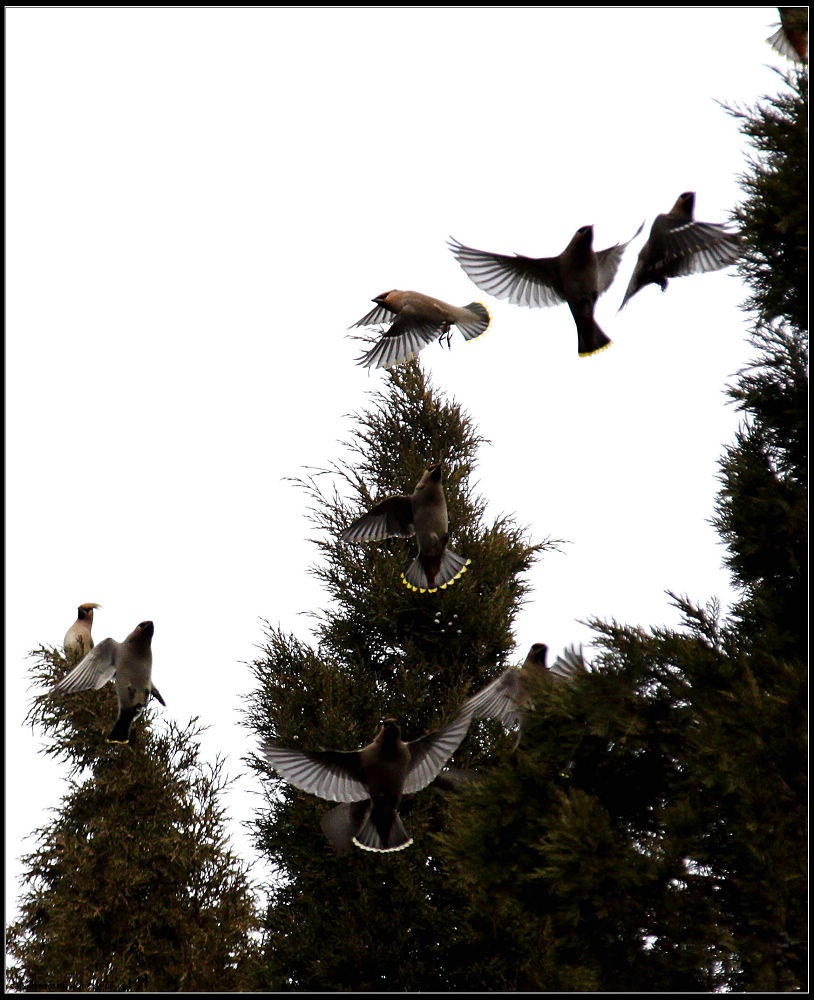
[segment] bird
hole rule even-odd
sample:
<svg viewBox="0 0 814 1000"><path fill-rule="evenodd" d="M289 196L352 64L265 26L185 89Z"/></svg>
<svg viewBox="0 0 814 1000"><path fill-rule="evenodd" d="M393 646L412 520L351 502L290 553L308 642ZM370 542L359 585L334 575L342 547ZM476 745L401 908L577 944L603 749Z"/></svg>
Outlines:
<svg viewBox="0 0 814 1000"><path fill-rule="evenodd" d="M766 40L776 51L790 60L804 63L808 62L808 7L777 7L780 15L780 25L777 31Z"/></svg>
<svg viewBox="0 0 814 1000"><path fill-rule="evenodd" d="M96 603L89 602L80 604L77 610L77 619L66 633L63 642L63 648L67 657L71 659L79 659L91 650L94 645L91 633L93 618L93 610L102 607Z"/></svg>
<svg viewBox="0 0 814 1000"><path fill-rule="evenodd" d="M632 296L649 283L658 284L664 292L670 278L716 270L727 266L736 260L740 252L740 241L737 234L727 231L722 224L697 222L693 219L695 192L687 191L680 195L670 212L658 215L652 225L647 241L639 252L638 259L621 305L620 311Z"/></svg>
<svg viewBox="0 0 814 1000"><path fill-rule="evenodd" d="M439 463L425 470L410 496L391 496L381 501L340 533L340 540L352 542L363 542L394 537L410 538L415 534L419 550L418 555L401 576L403 583L415 592L433 593L450 585L464 573L471 562L446 547L449 536L446 501L441 483L443 466Z"/></svg>
<svg viewBox="0 0 814 1000"><path fill-rule="evenodd" d="M448 346L451 326L456 325L466 340L472 340L482 335L490 324L490 315L482 304L474 302L460 308L418 292L392 289L371 299L377 306L350 328L371 326L393 321L380 340L358 360L357 364L371 368L391 367L414 358L419 351L434 340L446 337Z"/></svg>
<svg viewBox="0 0 814 1000"><path fill-rule="evenodd" d="M641 230L641 226L630 240L597 252L593 251L593 225L585 225L578 229L565 249L556 257L533 258L521 255L501 255L470 248L451 237L448 245L464 271L477 286L498 298L503 298L516 305L531 307L547 307L567 302L575 322L578 335L578 352L581 357L591 356L609 346L611 342L594 319L594 308L598 297L609 288L616 274L626 247Z"/></svg>
<svg viewBox="0 0 814 1000"><path fill-rule="evenodd" d="M118 698L119 713L114 726L106 741L112 743L128 743L133 722L144 710L151 695L165 706L165 701L151 680L152 659L151 642L154 632L154 622L143 621L120 643L111 638L104 639L88 652L72 671L54 686L54 691L68 694L102 687L109 681L114 681Z"/></svg>
<svg viewBox="0 0 814 1000"><path fill-rule="evenodd" d="M533 707L532 693L540 677L553 682L568 681L585 668L582 650L578 651L571 647L558 657L549 669L547 665L548 647L542 643L533 643L521 668L510 667L478 692L465 701L458 714L470 718L494 718L507 728L520 727L515 746L519 745L526 713Z"/></svg>
<svg viewBox="0 0 814 1000"><path fill-rule="evenodd" d="M403 795L418 792L431 783L460 745L467 733L470 719L458 714L448 725L409 742L402 741L399 723L393 718L384 719L376 736L370 744L356 751L321 750L309 751L281 747L268 740L263 748L264 756L281 777L299 789L340 804L322 817L321 826L330 843L340 853L354 846L367 851L382 853L404 850L414 842L405 828L398 811Z"/></svg>

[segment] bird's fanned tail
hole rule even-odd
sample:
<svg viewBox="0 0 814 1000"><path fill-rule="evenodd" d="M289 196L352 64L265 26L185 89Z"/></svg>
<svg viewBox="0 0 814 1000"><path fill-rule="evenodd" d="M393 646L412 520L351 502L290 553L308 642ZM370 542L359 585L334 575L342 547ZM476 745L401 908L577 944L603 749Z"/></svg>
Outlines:
<svg viewBox="0 0 814 1000"><path fill-rule="evenodd" d="M428 565L431 561L421 554L413 561L401 577L405 585L412 590L421 593L434 593L439 589L445 589L459 579L471 563L470 559L464 558L446 547L440 558L437 569L433 572L434 566Z"/></svg>
<svg viewBox="0 0 814 1000"><path fill-rule="evenodd" d="M398 813L393 814L391 825L382 837L374 822L374 812L371 808L361 827L353 837L353 843L361 849L373 852L384 853L403 850L413 843L413 838L408 834Z"/></svg>
<svg viewBox="0 0 814 1000"><path fill-rule="evenodd" d="M473 314L471 319L457 320L456 324L464 337L468 341L478 338L486 331L490 323L490 316L486 308L480 302L473 302L464 307L469 313Z"/></svg>
<svg viewBox="0 0 814 1000"><path fill-rule="evenodd" d="M595 354L609 347L612 342L602 330L592 317L576 319L576 323L578 335L578 352L580 357L587 357Z"/></svg>

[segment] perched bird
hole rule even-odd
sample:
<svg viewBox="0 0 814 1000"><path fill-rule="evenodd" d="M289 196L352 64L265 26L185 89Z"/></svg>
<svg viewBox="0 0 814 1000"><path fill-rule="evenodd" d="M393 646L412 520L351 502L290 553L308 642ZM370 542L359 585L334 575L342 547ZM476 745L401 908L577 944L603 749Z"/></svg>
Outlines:
<svg viewBox="0 0 814 1000"><path fill-rule="evenodd" d="M109 637L103 640L84 656L74 669L55 685L53 690L66 693L100 688L109 681L115 681L119 707L119 714L107 741L114 743L129 743L132 723L143 711L151 695L164 705L164 700L151 680L152 657L151 642L154 632L153 621L146 621L141 623L120 643Z"/></svg>
<svg viewBox="0 0 814 1000"><path fill-rule="evenodd" d="M426 469L411 496L393 496L383 500L341 532L340 539L352 542L361 542L396 537L409 538L415 534L419 549L418 555L402 575L403 582L414 591L435 593L438 588L444 589L461 576L471 562L446 547L449 535L446 501L441 483L442 466L438 464Z"/></svg>
<svg viewBox="0 0 814 1000"><path fill-rule="evenodd" d="M804 63L808 62L808 7L778 7L780 18L780 28L766 40L776 51L790 60Z"/></svg>
<svg viewBox="0 0 814 1000"><path fill-rule="evenodd" d="M98 604L90 602L81 604L78 608L78 618L66 633L63 642L63 648L66 655L72 659L78 659L90 651L94 645L91 634L93 618L93 610L102 607Z"/></svg>
<svg viewBox="0 0 814 1000"><path fill-rule="evenodd" d="M384 720L374 741L357 751L305 751L283 748L271 743L264 745L264 753L271 766L286 780L301 790L341 804L328 812L321 820L323 832L337 851L347 850L354 845L364 850L383 852L402 850L414 842L403 826L398 810L403 795L417 792L432 782L464 739L470 719L459 715L445 727L410 742L402 741L398 723L392 719Z"/></svg>
<svg viewBox="0 0 814 1000"><path fill-rule="evenodd" d="M567 302L577 327L579 355L585 357L606 348L611 342L594 319L594 308L598 297L610 287L629 241L597 252L593 251L593 227L589 225L579 228L563 252L555 257L535 258L519 255L499 255L470 248L451 238L449 246L462 268L476 285L498 298L503 298L516 305L532 307L548 307Z"/></svg>
<svg viewBox="0 0 814 1000"><path fill-rule="evenodd" d="M716 270L727 266L736 260L740 252L739 235L727 231L722 224L697 222L693 220L695 192L681 193L670 212L658 215L652 225L648 239L640 251L635 268L620 308L645 285L653 282L666 291L669 278Z"/></svg>
<svg viewBox="0 0 814 1000"><path fill-rule="evenodd" d="M582 653L570 648L557 658L551 668L547 667L547 645L535 642L531 647L521 668L511 667L463 703L459 715L471 718L495 718L508 728L520 725L516 746L520 741L525 714L532 706L531 690L536 682L531 679L542 677L559 681L569 680L580 670L585 669Z"/></svg>
<svg viewBox="0 0 814 1000"><path fill-rule="evenodd" d="M466 340L477 338L484 333L490 322L489 312L479 303L475 302L463 307L457 307L415 291L390 290L375 297L376 307L351 327L364 327L393 321L380 340L358 360L358 364L368 367L390 367L411 359L425 346L437 339L451 336L450 327L456 325Z"/></svg>

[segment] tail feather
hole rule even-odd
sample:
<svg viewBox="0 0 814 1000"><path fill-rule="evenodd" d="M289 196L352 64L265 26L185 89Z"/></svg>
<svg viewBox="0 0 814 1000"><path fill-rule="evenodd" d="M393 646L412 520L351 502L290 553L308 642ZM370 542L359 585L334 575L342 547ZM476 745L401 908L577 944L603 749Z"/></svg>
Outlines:
<svg viewBox="0 0 814 1000"><path fill-rule="evenodd" d="M578 346L579 357L585 357L594 354L608 347L612 343L592 317L577 320Z"/></svg>
<svg viewBox="0 0 814 1000"><path fill-rule="evenodd" d="M366 819L371 807L370 800L348 803L341 803L323 815L319 821L324 834L337 853L344 853L352 849L355 836Z"/></svg>
<svg viewBox="0 0 814 1000"><path fill-rule="evenodd" d="M401 578L405 585L414 591L434 593L439 589L444 589L453 584L465 571L472 561L459 555L446 547L441 555L438 567L432 575L432 581L428 573L427 560L421 553L410 565Z"/></svg>
<svg viewBox="0 0 814 1000"><path fill-rule="evenodd" d="M413 838L408 834L398 813L394 811L391 825L383 837L374 823L374 813L371 809L364 823L352 839L354 844L361 849L373 852L382 853L397 851L405 849L413 843Z"/></svg>
<svg viewBox="0 0 814 1000"><path fill-rule="evenodd" d="M129 743L132 724L139 716L143 711L143 706L133 706L133 707L120 710L120 713L112 730L107 738L107 742L112 743Z"/></svg>
<svg viewBox="0 0 814 1000"><path fill-rule="evenodd" d="M486 308L481 303L473 302L463 308L473 315L471 319L460 320L456 321L456 325L466 340L471 340L483 335L490 324L490 316Z"/></svg>

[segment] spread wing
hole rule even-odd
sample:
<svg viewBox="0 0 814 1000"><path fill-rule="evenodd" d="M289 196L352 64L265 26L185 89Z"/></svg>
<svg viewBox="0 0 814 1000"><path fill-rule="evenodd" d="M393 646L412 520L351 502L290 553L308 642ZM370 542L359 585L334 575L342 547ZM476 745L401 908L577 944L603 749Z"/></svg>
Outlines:
<svg viewBox="0 0 814 1000"><path fill-rule="evenodd" d="M558 258L532 258L520 255L499 255L470 248L451 238L448 245L464 271L477 286L498 298L506 299L513 304L530 307L544 307L556 305L565 301L559 274Z"/></svg>
<svg viewBox="0 0 814 1000"><path fill-rule="evenodd" d="M583 654L582 646L580 645L579 649L573 646L566 648L555 660L550 669L551 674L564 680L569 680L575 676L578 672L586 672L586 667Z"/></svg>
<svg viewBox="0 0 814 1000"><path fill-rule="evenodd" d="M412 359L421 349L434 341L448 328L448 324L444 322L433 323L411 305L407 303L400 311L389 328L375 345L359 359L357 363L366 367L389 367Z"/></svg>
<svg viewBox="0 0 814 1000"><path fill-rule="evenodd" d="M518 724L518 711L527 696L521 669L510 667L485 687L464 702L459 714L469 717L492 718L497 719L508 728Z"/></svg>
<svg viewBox="0 0 814 1000"><path fill-rule="evenodd" d="M359 751L344 752L331 750L315 751L304 751L280 747L268 741L263 748L263 753L273 768L286 780L300 789L328 800L339 802L354 802L369 798L369 793L364 783Z"/></svg>
<svg viewBox="0 0 814 1000"><path fill-rule="evenodd" d="M66 693L72 693L84 690L99 689L115 676L117 658L120 644L111 638L106 638L99 643L88 653L82 659L73 670L54 686L54 690Z"/></svg>
<svg viewBox="0 0 814 1000"><path fill-rule="evenodd" d="M372 326L390 322L393 317L393 312L381 304L377 304L372 310L349 328L352 329L357 327Z"/></svg>
<svg viewBox="0 0 814 1000"><path fill-rule="evenodd" d="M604 293L611 285L617 272L625 251L630 242L637 237L642 230L644 223L642 223L632 237L628 241L597 252L596 254L598 269L598 295Z"/></svg>
<svg viewBox="0 0 814 1000"><path fill-rule="evenodd" d="M409 498L400 496L388 498L376 504L367 514L363 515L340 533L340 540L356 542L385 539L391 537L412 537L415 533L413 518L412 502Z"/></svg>
<svg viewBox="0 0 814 1000"><path fill-rule="evenodd" d="M740 242L737 234L728 232L723 225L675 219L668 216L664 216L658 243L658 251L648 263L651 269L668 277L682 276L720 269L735 261L740 253Z"/></svg>
<svg viewBox="0 0 814 1000"><path fill-rule="evenodd" d="M467 733L471 717L459 714L447 726L408 743L411 756L410 768L402 790L405 794L415 792L430 784L460 745Z"/></svg>

